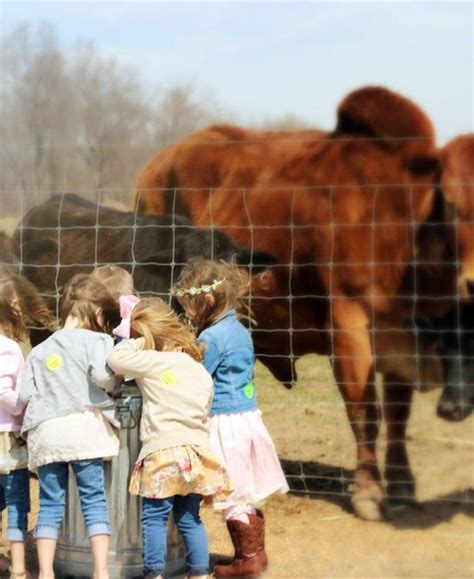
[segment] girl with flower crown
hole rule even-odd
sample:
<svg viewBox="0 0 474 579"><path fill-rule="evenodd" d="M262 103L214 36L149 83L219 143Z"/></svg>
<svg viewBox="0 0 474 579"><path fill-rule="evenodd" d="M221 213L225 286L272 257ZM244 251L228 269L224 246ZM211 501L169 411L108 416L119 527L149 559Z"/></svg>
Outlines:
<svg viewBox="0 0 474 579"><path fill-rule="evenodd" d="M241 306L246 287L243 275L233 264L201 260L191 262L184 268L178 281L172 291L185 311L188 318L197 330L199 342L205 347L204 365L214 379L214 397L210 412L210 427L211 447L228 470L235 490L225 501L214 503L215 508L222 509L235 550L234 559L230 565L217 565L213 571L219 577L240 577L257 576L267 568L268 563L264 545L264 517L256 505L274 493L284 493L289 490L278 459L274 445L258 410L253 379L254 365L254 350L250 333L239 320L237 312Z"/></svg>
<svg viewBox="0 0 474 579"><path fill-rule="evenodd" d="M143 407L140 434L142 446L129 486L130 494L142 496L142 520L144 575L146 579L161 579L165 573L167 525L169 516L172 511L176 525L186 543L186 560L188 577L204 579L208 575L209 557L207 535L199 514L202 498L212 501L217 496L228 497L231 489L228 476L210 447L208 428L206 424L208 409L212 399L212 378L201 364L202 354L195 337L164 302L157 298L146 298L137 303L131 311L130 319L131 339L120 342L108 359L108 366L119 375L127 375L134 379L143 396Z"/></svg>

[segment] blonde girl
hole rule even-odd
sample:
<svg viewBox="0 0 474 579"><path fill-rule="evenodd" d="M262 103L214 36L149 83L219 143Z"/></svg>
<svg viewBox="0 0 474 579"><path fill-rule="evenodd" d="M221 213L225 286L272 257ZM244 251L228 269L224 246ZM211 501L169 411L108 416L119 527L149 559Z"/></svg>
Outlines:
<svg viewBox="0 0 474 579"><path fill-rule="evenodd" d="M194 336L188 331L168 305L158 298L148 298L140 301L131 312L131 333L134 338L118 344L108 359L108 366L117 373L134 378L143 396L143 407L140 435L142 446L130 484L130 493L143 497L143 516L144 576L148 579L163 577L165 571L167 526L169 515L173 510L175 522L185 541L188 577L207 577L209 558L207 535L199 514L202 497L210 499L220 493L226 497L230 489L227 475L209 447L209 434L206 424L207 412L212 400L212 379L201 363L202 354Z"/></svg>
<svg viewBox="0 0 474 579"><path fill-rule="evenodd" d="M106 392L114 389L115 379L106 365L106 359L113 348L113 340L109 334L120 319L118 303L100 281L88 274L76 274L66 286L61 307L61 329L33 349L27 359L20 397L27 406L21 431L27 437L30 469L37 469L40 491L40 507L35 533L41 579L54 579L53 566L57 540L64 513L64 504L70 464L75 475L83 514L91 543L94 568L93 579L108 579L107 562L110 528L105 493L103 459L118 454L119 446L118 437L105 416L115 405Z"/></svg>
<svg viewBox="0 0 474 579"><path fill-rule="evenodd" d="M186 265L173 291L189 319L197 330L199 343L205 348L203 364L214 379L214 397L210 412L210 433L211 447L228 470L235 491L224 501L214 503L216 508L222 509L235 550L234 559L230 565L219 565L213 570L218 577L238 577L257 576L266 569L268 563L264 545L264 520L262 512L256 508L257 504L273 494L288 492L288 487L278 459L274 445L258 410L253 378L254 366L254 350L250 333L238 319L238 312L242 310L243 298L247 288L247 277L232 264L201 260L195 260Z"/></svg>
<svg viewBox="0 0 474 579"><path fill-rule="evenodd" d="M19 387L24 367L24 360L20 343L28 339L29 333L28 327L37 324L52 329L54 324L48 309L34 286L24 278L1 267L0 273L0 499L2 510L6 506L8 510L8 525L7 538L10 542L11 550L11 560L10 575L11 579L28 579L32 577L25 567L25 540L27 529L27 515L29 511L29 481L26 446L19 436L24 409L24 405L19 398ZM10 562L3 556L0 560L0 572L8 571Z"/></svg>

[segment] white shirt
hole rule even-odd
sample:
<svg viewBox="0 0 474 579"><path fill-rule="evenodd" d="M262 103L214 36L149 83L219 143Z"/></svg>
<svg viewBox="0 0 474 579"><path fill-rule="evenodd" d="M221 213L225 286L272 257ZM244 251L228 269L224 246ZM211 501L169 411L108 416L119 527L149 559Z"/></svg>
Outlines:
<svg viewBox="0 0 474 579"><path fill-rule="evenodd" d="M98 458L107 458L118 455L119 449L119 439L115 430L99 409L94 409L86 411L52 419L43 422L29 431L27 440L29 461L29 470L35 469L43 465L55 462L69 462L75 460L82 460Z"/></svg>

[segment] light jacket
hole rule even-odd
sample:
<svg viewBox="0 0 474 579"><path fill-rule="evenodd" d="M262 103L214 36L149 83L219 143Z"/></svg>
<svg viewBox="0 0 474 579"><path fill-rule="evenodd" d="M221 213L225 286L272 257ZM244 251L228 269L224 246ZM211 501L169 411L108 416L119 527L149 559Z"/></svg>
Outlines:
<svg viewBox="0 0 474 579"><path fill-rule="evenodd" d="M18 432L21 426L24 408L25 406L19 398L19 386L21 381L24 368L24 358L20 347L17 342L5 336L0 334L0 432Z"/></svg>
<svg viewBox="0 0 474 579"><path fill-rule="evenodd" d="M72 414L96 407L104 409L114 408L114 401L107 395L106 391L112 392L115 385L115 379L106 364L106 360L113 348L113 339L105 334L75 327L74 329L61 329L33 349L27 359L20 391L20 400L27 405L21 431L25 432L50 419Z"/></svg>
<svg viewBox="0 0 474 579"><path fill-rule="evenodd" d="M254 348L250 333L237 318L235 309L231 309L198 336L198 342L205 345L204 365L213 378L214 386L214 395L210 415L239 413L257 410L257 401L253 382L254 362Z"/></svg>
<svg viewBox="0 0 474 579"><path fill-rule="evenodd" d="M202 365L184 352L144 350L144 338L123 341L116 345L113 352L108 358L108 364L113 371L121 375L127 375L134 378L143 396L143 405L140 432L142 444L139 460L156 451L171 447L185 445L195 445L209 448L209 436L206 420L212 397L212 378Z"/></svg>

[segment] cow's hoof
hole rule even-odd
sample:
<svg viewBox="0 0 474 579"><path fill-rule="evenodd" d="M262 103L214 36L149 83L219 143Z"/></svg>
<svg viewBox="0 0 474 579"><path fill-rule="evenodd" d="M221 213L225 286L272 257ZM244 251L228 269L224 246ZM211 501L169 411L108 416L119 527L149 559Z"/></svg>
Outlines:
<svg viewBox="0 0 474 579"><path fill-rule="evenodd" d="M357 516L365 520L372 521L380 521L384 519L382 508L383 494L381 489L376 487L369 489L357 490L353 495L351 501L352 505Z"/></svg>

